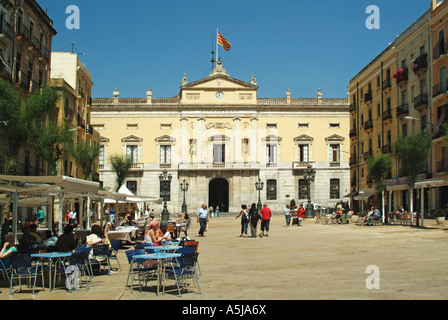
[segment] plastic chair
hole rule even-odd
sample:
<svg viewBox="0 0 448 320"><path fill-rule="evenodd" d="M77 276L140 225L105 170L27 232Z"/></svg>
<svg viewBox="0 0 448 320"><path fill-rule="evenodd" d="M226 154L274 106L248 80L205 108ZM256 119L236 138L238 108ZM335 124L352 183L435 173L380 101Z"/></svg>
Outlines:
<svg viewBox="0 0 448 320"><path fill-rule="evenodd" d="M197 260L199 253L184 253L178 259L178 266L171 269L167 269L165 272L165 276L169 278L170 277L174 277L177 287L180 298L182 296L180 286L181 284L182 290L186 289L186 279L195 279L195 283L200 295L201 291L199 285L199 281L198 276L196 270L196 266ZM165 293L165 282L164 280L163 289L163 293Z"/></svg>
<svg viewBox="0 0 448 320"><path fill-rule="evenodd" d="M9 274L10 268L10 262L8 258L8 260L2 259L0 259L0 270L2 273L4 279L6 280L7 277L8 282L10 282L10 278L8 272Z"/></svg>
<svg viewBox="0 0 448 320"><path fill-rule="evenodd" d="M12 284L14 279L19 279L20 291L22 290L21 281L22 277L27 277L29 282L28 283L28 287L30 287L31 278L34 274L34 280L33 293L34 295L36 279L40 270L42 277L42 286L44 289L44 281L43 268L39 265L32 265L32 257L28 254L14 254L10 256L11 263L10 268L11 273L10 280L10 295L12 295Z"/></svg>
<svg viewBox="0 0 448 320"><path fill-rule="evenodd" d="M89 270L88 264L88 253L85 251L72 252L70 259L69 264L70 265L66 267L63 261L59 260L58 261L62 266L62 268L55 268L54 279L53 283L57 284L55 281L56 277L56 273L59 273L59 275L63 274L67 277L71 274L70 270L70 266L76 266L80 272L81 271L84 276L87 286L88 290L90 289L89 284L87 277L86 269ZM80 280L78 277L75 281L75 288L77 288L78 280L80 284ZM70 293L71 293L72 286L66 284L67 288L68 288Z"/></svg>
<svg viewBox="0 0 448 320"><path fill-rule="evenodd" d="M107 244L96 244L92 246L92 253L90 261L90 263L98 263L99 267L99 271L101 271L101 266L103 261L106 261L108 267L109 275L111 275L110 271L111 271L108 255L109 253L109 245Z"/></svg>
<svg viewBox="0 0 448 320"><path fill-rule="evenodd" d="M193 247L195 249L195 253L198 253L198 248L199 242L194 240L189 240L184 242L184 247ZM199 270L199 274L201 274L200 266L199 261L197 261L197 265Z"/></svg>
<svg viewBox="0 0 448 320"><path fill-rule="evenodd" d="M109 251L109 260L112 259L117 261L119 268L120 272L121 271L121 267L118 258L118 252L121 241L122 240L110 240L110 242L112 250Z"/></svg>
<svg viewBox="0 0 448 320"><path fill-rule="evenodd" d="M128 275L125 288L127 288L129 283L129 278L132 277L131 282L131 293L133 289L133 285L135 278L136 273L139 279L140 293L142 287L141 283L142 279L142 276L146 274L147 277L145 278L146 283L150 272L154 272L158 269L153 266L150 261L146 266L146 259L134 259L133 257L136 255L145 254L145 251L142 249L131 250L125 251L126 256L128 260L130 266ZM134 265L137 264L136 268Z"/></svg>
<svg viewBox="0 0 448 320"><path fill-rule="evenodd" d="M75 252L86 252L86 264L88 264L89 265L88 272L91 279L94 277L90 259L90 253L92 249L92 247L91 247L80 246L75 249Z"/></svg>

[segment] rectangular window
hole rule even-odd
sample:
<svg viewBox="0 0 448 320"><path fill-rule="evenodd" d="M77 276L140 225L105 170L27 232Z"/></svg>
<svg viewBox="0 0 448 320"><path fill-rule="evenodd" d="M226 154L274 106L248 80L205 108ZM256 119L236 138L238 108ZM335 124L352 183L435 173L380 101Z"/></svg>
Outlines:
<svg viewBox="0 0 448 320"><path fill-rule="evenodd" d="M130 145L126 146L126 156L132 159L132 163L138 163L138 157L137 153L138 147L135 145Z"/></svg>
<svg viewBox="0 0 448 320"><path fill-rule="evenodd" d="M330 144L331 152L331 162L339 162L340 160L340 145L338 144L332 144L331 146Z"/></svg>
<svg viewBox="0 0 448 320"><path fill-rule="evenodd" d="M378 149L382 147L381 139L381 135L378 135L377 138L378 138L377 143L378 141Z"/></svg>
<svg viewBox="0 0 448 320"><path fill-rule="evenodd" d="M277 200L277 181L273 179L269 179L271 180L267 180L267 186L266 193L267 191L266 198L268 200Z"/></svg>
<svg viewBox="0 0 448 320"><path fill-rule="evenodd" d="M224 163L225 163L225 144L214 144L213 147L213 162L217 164Z"/></svg>
<svg viewBox="0 0 448 320"><path fill-rule="evenodd" d="M309 123L298 123L298 128L305 129L309 128Z"/></svg>
<svg viewBox="0 0 448 320"><path fill-rule="evenodd" d="M340 123L330 123L329 126L331 128L340 128Z"/></svg>
<svg viewBox="0 0 448 320"><path fill-rule="evenodd" d="M299 152L299 161L302 162L308 162L309 160L309 145L300 145L298 146Z"/></svg>
<svg viewBox="0 0 448 320"><path fill-rule="evenodd" d="M267 123L266 126L268 129L273 129L277 128L277 123Z"/></svg>
<svg viewBox="0 0 448 320"><path fill-rule="evenodd" d="M330 199L339 199L340 197L340 183L339 179L330 179Z"/></svg>
<svg viewBox="0 0 448 320"><path fill-rule="evenodd" d="M299 191L298 198L301 199L307 199L308 193L308 186L305 180L304 179L300 179L299 182Z"/></svg>
<svg viewBox="0 0 448 320"><path fill-rule="evenodd" d="M102 165L104 165L104 146L100 146L99 151L99 163L100 167Z"/></svg>
<svg viewBox="0 0 448 320"><path fill-rule="evenodd" d="M137 181L127 181L126 184L126 186L130 192L131 191L135 196L137 193Z"/></svg>
<svg viewBox="0 0 448 320"><path fill-rule="evenodd" d="M169 145L164 145L160 146L160 163L163 164L170 164L171 162L171 146Z"/></svg>
<svg viewBox="0 0 448 320"><path fill-rule="evenodd" d="M267 145L266 152L267 152L266 157L268 163L277 163L277 145L273 144L269 144L271 145Z"/></svg>

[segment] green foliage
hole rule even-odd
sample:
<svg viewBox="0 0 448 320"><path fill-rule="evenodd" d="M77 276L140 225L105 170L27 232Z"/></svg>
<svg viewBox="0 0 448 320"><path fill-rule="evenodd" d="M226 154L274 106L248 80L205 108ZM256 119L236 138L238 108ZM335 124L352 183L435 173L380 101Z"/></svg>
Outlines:
<svg viewBox="0 0 448 320"><path fill-rule="evenodd" d="M386 190L387 185L384 181L386 177L390 174L392 165L391 159L388 155L382 154L381 155L369 157L367 161L369 175L370 175L376 186L376 190L381 192Z"/></svg>
<svg viewBox="0 0 448 320"><path fill-rule="evenodd" d="M437 209L434 213L434 217L445 217L446 215L446 214L445 210L441 209Z"/></svg>
<svg viewBox="0 0 448 320"><path fill-rule="evenodd" d="M75 162L80 166L85 180L87 180L93 174L95 169L98 162L99 152L100 149L99 146L89 146L86 140L84 143L80 143L71 149L70 153L73 157Z"/></svg>
<svg viewBox="0 0 448 320"><path fill-rule="evenodd" d="M418 134L403 138L401 137L395 144L395 155L402 167L405 175L409 176L409 186L412 190L415 183L417 175L422 172L424 164L425 164L430 150L431 139L429 134Z"/></svg>
<svg viewBox="0 0 448 320"><path fill-rule="evenodd" d="M125 179L128 172L132 165L132 159L129 157L121 156L117 155L113 155L110 159L111 164L114 171L116 175L116 191L118 191Z"/></svg>
<svg viewBox="0 0 448 320"><path fill-rule="evenodd" d="M32 141L32 147L40 157L47 161L52 171L50 175L57 175L56 166L57 162L63 155L67 153L68 147L72 142L72 133L70 130L68 125L64 123L64 124L60 126L55 122L46 123L42 121L36 121L31 125L30 132L30 141Z"/></svg>
<svg viewBox="0 0 448 320"><path fill-rule="evenodd" d="M296 205L296 203L294 199L293 198L290 202L290 206L291 206L295 207Z"/></svg>

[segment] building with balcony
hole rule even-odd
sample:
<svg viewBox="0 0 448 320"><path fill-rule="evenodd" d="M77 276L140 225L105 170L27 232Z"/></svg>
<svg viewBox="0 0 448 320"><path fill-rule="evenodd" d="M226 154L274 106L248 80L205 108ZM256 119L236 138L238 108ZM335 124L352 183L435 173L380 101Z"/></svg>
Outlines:
<svg viewBox="0 0 448 320"><path fill-rule="evenodd" d="M85 66L79 59L78 54L63 52L52 52L51 77L51 85L63 89L65 93L64 97L58 102L57 111L53 116L58 119L58 123L68 123L74 133L74 144L87 143L87 145L99 145L99 133L94 129L90 122L91 106L91 93L93 85L92 76ZM83 178L81 170L71 157L66 156L62 159L61 170L62 175L78 178Z"/></svg>
<svg viewBox="0 0 448 320"><path fill-rule="evenodd" d="M359 156L351 162L351 193L353 197L353 203L359 210L362 206L360 202L365 200L364 209L372 204L380 206L382 201L375 189L374 183L370 177L367 166L367 158L385 153L391 155L393 164L386 194L386 210L396 210L401 204L409 208L409 194L406 182L407 177L403 176L400 165L393 156L393 144L401 137L422 132L430 132L432 126L428 123L433 115L431 97L433 92L431 70L432 43L430 21L432 10L428 10L385 49L351 80L348 86L350 98L350 104L359 106L351 112L350 129L355 131L357 135L351 135L351 154ZM431 195L428 187L423 196L424 202L415 196L414 208L434 208L437 201L435 190L431 190ZM431 186L433 166L431 153L428 157L428 165L422 169L419 182L427 182ZM365 130L355 130L361 127Z"/></svg>
<svg viewBox="0 0 448 320"><path fill-rule="evenodd" d="M179 185L185 179L189 184L186 200L189 211L196 212L203 202L209 206L220 206L224 212L238 212L242 204L258 203L258 193L254 186L259 178L265 183L260 200L267 203L272 210L279 212L293 199L298 203L307 202L303 174L309 163L316 171L315 181L311 186L312 201L325 206L333 206L349 192L349 106L347 98L335 99L324 99L319 89L316 98L292 98L289 88L283 98L257 98L258 85L254 74L248 82L230 77L220 60L208 77L192 82L184 75L179 92L173 98L155 98L151 89L147 90L145 98L121 98L117 88L113 98L94 98L92 104L91 123L101 136L100 179L105 187L115 188L115 176L109 160L112 155L129 156L134 163L127 176L125 184L137 194L147 196L160 196L160 187L159 175L166 169L172 177L168 208L170 212L180 212L183 198Z"/></svg>

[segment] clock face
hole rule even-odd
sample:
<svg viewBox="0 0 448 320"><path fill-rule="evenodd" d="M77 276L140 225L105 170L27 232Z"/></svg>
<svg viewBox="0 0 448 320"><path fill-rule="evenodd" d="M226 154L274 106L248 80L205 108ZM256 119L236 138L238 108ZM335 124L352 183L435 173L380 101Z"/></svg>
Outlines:
<svg viewBox="0 0 448 320"><path fill-rule="evenodd" d="M222 92L217 92L216 95L217 100L218 99L222 99L224 95Z"/></svg>

